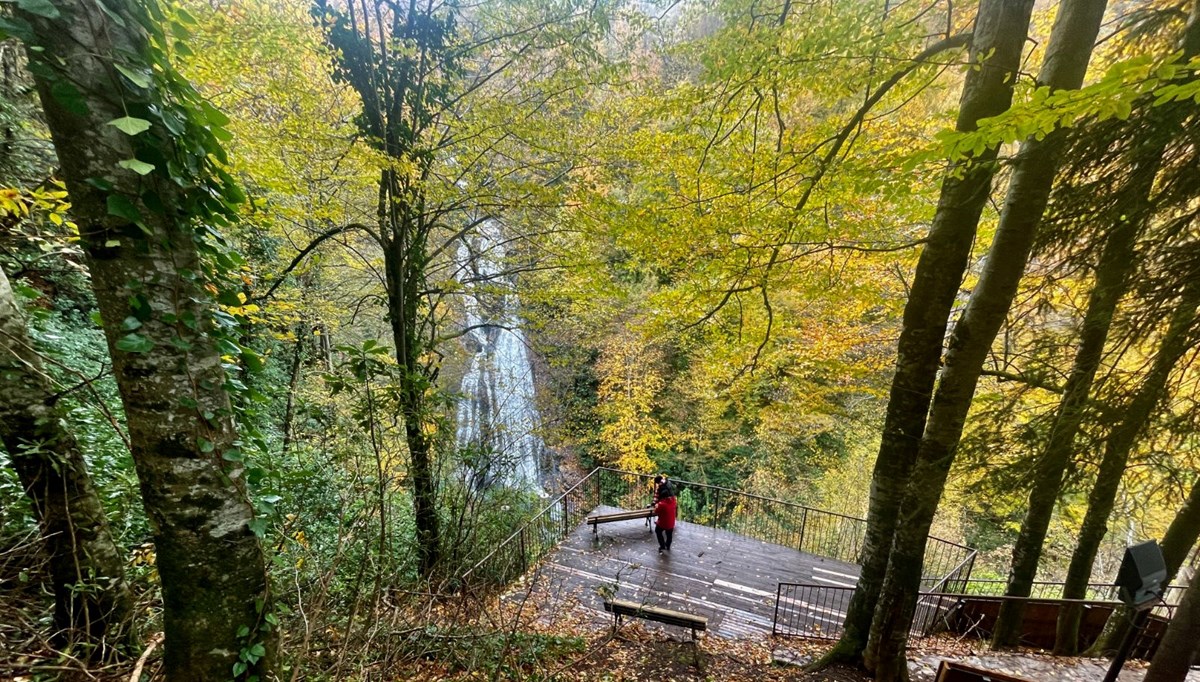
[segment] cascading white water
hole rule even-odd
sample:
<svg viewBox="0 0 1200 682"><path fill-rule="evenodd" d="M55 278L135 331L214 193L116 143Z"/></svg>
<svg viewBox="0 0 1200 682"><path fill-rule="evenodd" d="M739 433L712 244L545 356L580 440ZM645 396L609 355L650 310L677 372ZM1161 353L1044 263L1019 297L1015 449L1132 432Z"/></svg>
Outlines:
<svg viewBox="0 0 1200 682"><path fill-rule="evenodd" d="M545 495L538 473L545 445L538 433L539 417L535 402L533 368L518 316L519 301L510 278L502 274L505 253L500 223L488 219L480 225L477 235L461 244L458 251L459 281L467 292L464 298L466 311L464 345L474 353L461 384L462 397L458 406L456 435L459 446L475 454L465 472L476 489L502 485Z"/></svg>

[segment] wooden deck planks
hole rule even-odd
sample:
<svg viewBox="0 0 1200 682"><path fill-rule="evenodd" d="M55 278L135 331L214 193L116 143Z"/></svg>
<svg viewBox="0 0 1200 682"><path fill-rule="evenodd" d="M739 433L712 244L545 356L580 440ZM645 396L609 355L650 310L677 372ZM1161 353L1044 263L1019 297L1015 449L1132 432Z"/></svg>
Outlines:
<svg viewBox="0 0 1200 682"><path fill-rule="evenodd" d="M539 578L552 581L551 593L563 597L573 594L588 611L603 610L602 585L615 588L612 597L708 617L709 631L719 636L735 638L771 633L777 584L783 582L854 586L860 567L844 562L818 557L730 532L680 521L675 531L672 551L659 554L654 534L641 519L604 524L595 536L585 521L544 561ZM601 505L591 515L614 513L622 510ZM823 618L840 619L841 612L823 613Z"/></svg>

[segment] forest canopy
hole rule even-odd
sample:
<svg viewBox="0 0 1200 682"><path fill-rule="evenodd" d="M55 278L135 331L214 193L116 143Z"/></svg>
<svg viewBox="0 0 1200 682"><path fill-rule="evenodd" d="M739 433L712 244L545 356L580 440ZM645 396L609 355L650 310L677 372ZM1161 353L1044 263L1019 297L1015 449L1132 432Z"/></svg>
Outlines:
<svg viewBox="0 0 1200 682"><path fill-rule="evenodd" d="M1055 599L1090 600L1115 578L1126 546L1157 539L1174 590L1172 621L1147 680L1174 680L1199 641L1200 588L1189 588L1200 526L1198 349L1200 343L1200 4L1192 0L995 0L441 1L343 0L14 0L0 8L0 645L0 676L34 680L66 675L178 680L406 679L429 675L549 679L592 654L563 607L535 629L509 597L592 511L572 496L594 484L597 504L628 507L654 474L676 482L680 519L752 536L764 519L803 540L805 527L766 509L807 508L851 519L857 584L814 668L840 664L876 680L908 680L908 644L921 592L931 586L1005 596L986 635L996 650L1021 645L1026 601L1051 584ZM1109 653L1129 626L1118 609L1104 632L1090 634L1079 606L1065 601L1055 617L1055 654ZM954 574L927 575L935 541L970 553Z"/></svg>

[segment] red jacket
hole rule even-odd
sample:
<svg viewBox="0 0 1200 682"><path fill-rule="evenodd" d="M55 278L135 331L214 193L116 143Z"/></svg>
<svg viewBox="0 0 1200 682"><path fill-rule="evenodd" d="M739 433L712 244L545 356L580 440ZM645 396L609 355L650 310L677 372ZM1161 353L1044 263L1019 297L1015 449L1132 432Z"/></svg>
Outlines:
<svg viewBox="0 0 1200 682"><path fill-rule="evenodd" d="M672 529L675 527L677 506L675 497L669 497L661 500L656 503L654 509L657 516L656 526L665 529Z"/></svg>

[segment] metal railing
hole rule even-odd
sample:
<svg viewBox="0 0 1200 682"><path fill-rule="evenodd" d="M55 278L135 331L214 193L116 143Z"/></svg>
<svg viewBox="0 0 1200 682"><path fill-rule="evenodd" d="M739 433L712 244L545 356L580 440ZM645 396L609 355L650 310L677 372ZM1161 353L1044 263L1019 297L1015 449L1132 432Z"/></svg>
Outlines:
<svg viewBox="0 0 1200 682"><path fill-rule="evenodd" d="M1066 600L1061 598L1062 583L1043 581L1034 584L1038 594L1025 598L979 593L979 583L986 585L998 582L1002 594L1004 581L975 580L968 577L974 556L946 576L931 583L938 587L920 590L909 634L910 638L926 637L942 632L962 632L973 628L974 624L965 624L958 608L966 602L1000 602L1015 599L1031 603L1079 603L1094 607L1119 607L1121 603L1113 599ZM780 636L835 640L843 635L843 623L848 606L856 588L810 584L781 583L778 587L772 634ZM1162 602L1152 608L1152 614L1169 622L1178 606L1178 599L1186 588L1181 586L1169 586ZM1155 636L1147 631L1139 636L1136 646L1138 651L1152 651L1156 643ZM1098 592L1108 591L1115 597L1116 589L1113 585L1093 584L1088 587ZM1056 587L1056 596L1041 596L1054 593Z"/></svg>
<svg viewBox="0 0 1200 682"><path fill-rule="evenodd" d="M864 519L817 509L795 503L702 483L672 479L670 483L677 498L679 518L683 521L730 531L761 541L784 546L803 552L855 564L859 562L866 528ZM602 504L625 509L643 508L651 502L653 476L598 467L553 500L527 523L512 534L462 576L463 587L504 585L525 572L579 525L589 512ZM930 576L947 576L967 562L973 563L975 551L966 546L930 536L923 573Z"/></svg>
<svg viewBox="0 0 1200 682"><path fill-rule="evenodd" d="M985 596L1003 596L1007 585L1006 580L971 578L966 583L963 591L967 594ZM1065 583L1053 581L1033 581L1029 599L1062 599ZM1083 599L1097 601L1118 601L1117 585L1109 583L1088 583ZM1186 586L1173 585L1167 587L1164 596L1165 600L1172 603L1178 602Z"/></svg>
<svg viewBox="0 0 1200 682"><path fill-rule="evenodd" d="M523 574L575 529L599 503L594 487L588 483L596 478L599 470L593 470L557 497L461 576L462 589L480 585L503 586Z"/></svg>
<svg viewBox="0 0 1200 682"><path fill-rule="evenodd" d="M772 635L835 640L841 637L847 609L856 588L803 584L779 583L777 592L772 630Z"/></svg>

